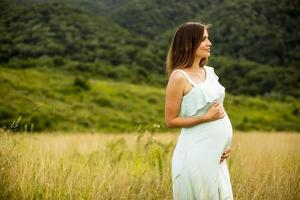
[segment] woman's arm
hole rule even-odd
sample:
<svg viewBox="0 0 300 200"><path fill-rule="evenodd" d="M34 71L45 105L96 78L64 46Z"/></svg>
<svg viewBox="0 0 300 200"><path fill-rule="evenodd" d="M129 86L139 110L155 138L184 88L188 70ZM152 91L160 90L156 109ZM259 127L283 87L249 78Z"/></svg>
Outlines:
<svg viewBox="0 0 300 200"><path fill-rule="evenodd" d="M185 78L182 74L178 72L174 72L170 76L166 91L165 110L165 122L167 127L172 128L181 128L194 126L198 124L218 119L224 117L224 110L220 104L216 103L211 106L206 114L202 116L188 117L178 117L182 100L184 94L184 90L187 85Z"/></svg>

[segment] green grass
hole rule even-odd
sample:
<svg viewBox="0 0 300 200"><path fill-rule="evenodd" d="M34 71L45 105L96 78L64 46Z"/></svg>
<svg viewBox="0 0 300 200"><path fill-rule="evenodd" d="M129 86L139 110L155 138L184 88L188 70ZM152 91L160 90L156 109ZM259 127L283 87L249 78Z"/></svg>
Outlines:
<svg viewBox="0 0 300 200"><path fill-rule="evenodd" d="M238 96L229 96L228 94L225 103L225 107L228 109L234 128L245 131L248 130L280 131L286 130L291 131L300 131L300 105L299 100L293 99L287 99L284 101L282 101L266 98Z"/></svg>
<svg viewBox="0 0 300 200"><path fill-rule="evenodd" d="M87 131L91 132L96 131L114 132L151 131L166 131L164 124L164 96L165 92L164 88L141 85L136 85L125 82L118 82L107 79L103 80L88 77L87 75L77 75L51 68L11 69L3 67L0 70L0 126L6 128L13 130L54 131L60 130L67 131ZM257 97L233 96L227 93L225 101L225 106L235 129L246 130L277 130L300 131L300 104L298 99L289 99L282 101ZM21 117L18 123L12 123Z"/></svg>

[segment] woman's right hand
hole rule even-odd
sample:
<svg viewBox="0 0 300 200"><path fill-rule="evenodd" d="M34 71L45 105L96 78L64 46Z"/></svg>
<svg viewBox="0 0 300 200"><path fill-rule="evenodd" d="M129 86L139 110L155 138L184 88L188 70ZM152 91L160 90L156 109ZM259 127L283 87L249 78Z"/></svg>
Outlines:
<svg viewBox="0 0 300 200"><path fill-rule="evenodd" d="M206 120L209 121L217 120L218 119L223 118L225 116L225 112L223 106L218 102L214 102L210 107L205 115L204 115Z"/></svg>

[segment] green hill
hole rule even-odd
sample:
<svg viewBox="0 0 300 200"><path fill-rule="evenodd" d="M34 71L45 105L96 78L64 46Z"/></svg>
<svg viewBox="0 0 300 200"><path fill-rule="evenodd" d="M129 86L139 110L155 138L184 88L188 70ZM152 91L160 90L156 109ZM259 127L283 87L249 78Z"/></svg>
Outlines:
<svg viewBox="0 0 300 200"><path fill-rule="evenodd" d="M23 130L43 131L45 130L130 132L135 131L165 131L163 115L164 90L167 80L164 63L169 44L176 27L186 21L202 21L213 24L213 28L209 31L213 46L212 53L208 65L214 67L227 91L227 97L225 103L235 128L242 130L280 130L299 131L300 111L299 100L300 96L299 49L299 2L284 0L275 3L270 0L231 1L213 0L198 1L190 0L183 2L171 0L162 1L152 0L147 1L135 0L68 0L64 1L52 0L0 0L0 127L16 131Z"/></svg>
<svg viewBox="0 0 300 200"><path fill-rule="evenodd" d="M97 16L90 12L73 6L69 4L61 3L43 3L26 6L13 7L3 14L1 21L2 26L1 49L1 61L4 62L13 59L17 59L38 58L42 56L46 56L68 60L72 60L84 62L95 62L100 61L115 65L123 64L132 65L136 61L137 54L147 42L142 38L127 31L107 18L103 17Z"/></svg>
<svg viewBox="0 0 300 200"><path fill-rule="evenodd" d="M298 46L299 32L297 24L299 17L297 13L299 9L298 3L285 0L281 0L277 5L270 0L258 1L254 0L248 1L201 1L189 0L184 3L172 0L160 1L121 0L116 1L100 0L67 0L63 2L55 0L1 0L0 4L3 9L0 12L0 63L11 68L25 68L39 66L45 63L49 67L53 67L77 73L85 73L109 77L114 80L121 80L136 83L145 83L163 86L166 82L164 62L172 34L179 24L189 20L204 21L215 26L209 31L213 42L211 65L217 64L218 73L222 77L226 77L224 84L230 93L236 94L270 96L289 96L300 97L300 74L298 68L300 55ZM237 77L242 75L242 80Z"/></svg>
<svg viewBox="0 0 300 200"><path fill-rule="evenodd" d="M1 67L0 70L1 97L0 102L0 127L16 131L22 130L43 131L54 131L58 130L69 131L86 131L90 132L97 131L115 132L150 131L166 131L164 124L164 89L159 87L152 87L145 85L135 85L124 82L115 82L108 79L96 79L89 77L78 76L70 73L63 72L57 69L50 68L20 69L13 69ZM256 97L234 96L227 94L225 101L225 106L233 124L234 128L241 130L277 130L300 131L300 103L295 99L291 98L284 101Z"/></svg>
<svg viewBox="0 0 300 200"><path fill-rule="evenodd" d="M95 130L108 131L134 131L146 127L152 127L154 123L161 124L163 120L163 90L146 86L137 86L123 82L113 82L109 80L96 80L85 77L62 73L62 72L56 69L42 68L36 69L16 70L5 68L1 68L0 78L1 82L1 90L0 117L1 127L7 127L20 116L22 116L22 120L16 130L23 129L25 124L28 124L28 131L33 123L33 129L37 131L46 130L66 130L91 131Z"/></svg>
<svg viewBox="0 0 300 200"><path fill-rule="evenodd" d="M204 22L213 24L213 28L211 34L211 38L214 44L213 48L215 55L228 56L238 58L243 58L260 63L276 66L295 67L299 65L299 35L300 29L297 25L299 21L300 4L299 1L280 0L275 3L271 0L252 0L248 1L240 0L233 1L211 0L203 0L199 1L195 0L178 1L170 0L161 1L153 0L146 1L140 0L134 0L112 1L102 0L97 4L90 0L84 0L86 8L90 9L92 5L102 11L97 14L111 17L116 22L130 31L144 36L147 38L154 39L166 31L172 30L180 24L191 20Z"/></svg>

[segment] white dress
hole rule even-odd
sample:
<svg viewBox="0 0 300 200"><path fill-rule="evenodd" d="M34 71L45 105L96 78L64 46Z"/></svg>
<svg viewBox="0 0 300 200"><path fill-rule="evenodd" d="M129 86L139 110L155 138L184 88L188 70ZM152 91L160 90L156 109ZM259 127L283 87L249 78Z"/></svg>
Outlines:
<svg viewBox="0 0 300 200"><path fill-rule="evenodd" d="M233 195L226 159L220 164L221 155L231 143L232 137L232 125L225 111L225 116L220 119L204 123L188 128L182 128L173 154L172 163L172 172L173 194L174 200L233 200ZM191 80L187 73L182 70L175 70L183 73L189 83L193 86L191 91L183 97L180 112L180 116L184 117L199 116L205 114L214 100L219 101L223 106L223 102L225 95L225 88L218 82L218 76L214 73L214 69L208 66L204 66L206 77L202 83L197 84Z"/></svg>

